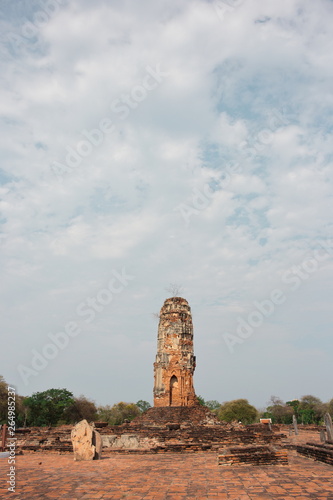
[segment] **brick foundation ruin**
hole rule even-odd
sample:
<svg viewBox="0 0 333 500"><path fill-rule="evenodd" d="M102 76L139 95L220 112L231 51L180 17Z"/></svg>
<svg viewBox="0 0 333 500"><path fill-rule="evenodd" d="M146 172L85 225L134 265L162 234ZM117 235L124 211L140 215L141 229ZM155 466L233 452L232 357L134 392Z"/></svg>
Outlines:
<svg viewBox="0 0 333 500"><path fill-rule="evenodd" d="M258 445L256 446L226 447L218 456L218 464L224 466L231 466L229 465L237 466L246 465L244 466L253 465L257 466L276 465L288 465L288 454L286 450L278 449L272 446L263 446Z"/></svg>
<svg viewBox="0 0 333 500"><path fill-rule="evenodd" d="M54 452L73 452L73 448L71 440L71 431L74 426L68 425L64 425L57 427L40 427L20 428L16 429L15 436L17 438L16 445L16 451L19 452L49 451Z"/></svg>
<svg viewBox="0 0 333 500"><path fill-rule="evenodd" d="M272 445L279 448L283 445L283 441L286 436L275 427L272 431L263 425L252 425L246 426L237 423L231 424L220 422L208 408L201 406L193 407L157 407L151 408L130 423L117 426L106 426L98 429L103 441L103 453L152 453L209 451L217 453L220 448L235 446L243 446ZM73 426L62 426L54 428L34 428L18 430L17 437L17 451L55 451L64 453L73 451L70 434Z"/></svg>
<svg viewBox="0 0 333 500"><path fill-rule="evenodd" d="M285 435L271 431L264 426L246 426L237 423L231 424L220 422L212 412L206 407L199 406L195 407L162 407L152 408L141 416L133 420L131 424L101 430L104 442L106 446L109 438L108 452L131 452L145 450L152 452L172 452L217 451L222 447L233 445L268 444L274 444L279 448ZM126 435L125 441L119 437ZM132 441L128 441L130 436Z"/></svg>
<svg viewBox="0 0 333 500"><path fill-rule="evenodd" d="M333 443L327 443L323 444L313 443L310 442L303 445L298 445L294 446L298 453L309 458L332 465L333 465Z"/></svg>

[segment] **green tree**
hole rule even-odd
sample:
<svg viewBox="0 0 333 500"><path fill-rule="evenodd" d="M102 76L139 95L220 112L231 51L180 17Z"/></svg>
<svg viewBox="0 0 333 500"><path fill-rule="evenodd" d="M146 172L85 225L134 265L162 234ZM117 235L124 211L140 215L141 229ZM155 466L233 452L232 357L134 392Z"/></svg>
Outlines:
<svg viewBox="0 0 333 500"><path fill-rule="evenodd" d="M89 422L93 421L97 419L97 409L94 402L81 395L79 398L75 398L73 404L67 408L64 412L62 420L66 423L75 423L85 419Z"/></svg>
<svg viewBox="0 0 333 500"><path fill-rule="evenodd" d="M293 416L294 410L292 406L284 403L280 398L275 396L271 396L271 398L268 404L266 411L263 415L264 418L271 418L274 424L291 424Z"/></svg>
<svg viewBox="0 0 333 500"><path fill-rule="evenodd" d="M33 426L37 426L56 425L59 421L64 419L66 410L74 404L73 394L65 389L50 389L43 392L38 392L29 397L24 400L24 404L28 409L28 425Z"/></svg>
<svg viewBox="0 0 333 500"><path fill-rule="evenodd" d="M114 425L113 422L113 416L112 407L109 405L104 405L106 406L101 406L97 408L97 419L104 422L107 422L112 425Z"/></svg>
<svg viewBox="0 0 333 500"><path fill-rule="evenodd" d="M240 421L245 424L253 423L256 419L258 414L256 408L249 404L248 399L239 399L223 403L217 411L217 415L219 419L225 421L230 422L235 421Z"/></svg>
<svg viewBox="0 0 333 500"><path fill-rule="evenodd" d="M209 400L205 402L205 404L210 410L215 412L215 411L219 409L221 405L217 400Z"/></svg>
<svg viewBox="0 0 333 500"><path fill-rule="evenodd" d="M327 407L324 405L320 399L314 396L310 395L306 395L301 398L299 406L299 418L302 424L318 424L322 421Z"/></svg>
<svg viewBox="0 0 333 500"><path fill-rule="evenodd" d="M16 397L16 417L15 424L16 422L16 427L21 427L26 425L26 421L27 409L24 405L24 401L26 398L17 394Z"/></svg>
<svg viewBox="0 0 333 500"><path fill-rule="evenodd" d="M111 407L109 405L100 407L98 409L98 417L100 420L108 422L111 425L121 425L126 421L124 420L131 421L142 413L141 412L137 405L133 403L120 402L116 404Z"/></svg>
<svg viewBox="0 0 333 500"><path fill-rule="evenodd" d="M299 409L300 401L296 399L293 400L285 402L287 403L285 404L292 408L295 415L298 420L299 413Z"/></svg>
<svg viewBox="0 0 333 500"><path fill-rule="evenodd" d="M215 411L216 410L221 406L219 402L215 400L211 400L205 401L205 400L201 395L197 396L198 403L202 406L204 406L208 407L211 411Z"/></svg>
<svg viewBox="0 0 333 500"><path fill-rule="evenodd" d="M136 405L140 410L142 413L148 410L151 406L149 402L143 400L139 400L136 404Z"/></svg>
<svg viewBox="0 0 333 500"><path fill-rule="evenodd" d="M0 424L4 424L7 423L8 411L8 393L7 384L4 378L0 374Z"/></svg>
<svg viewBox="0 0 333 500"><path fill-rule="evenodd" d="M8 385L4 378L0 374L0 424L8 423ZM16 393L15 398L15 422L17 427L24 425L24 414L23 397Z"/></svg>
<svg viewBox="0 0 333 500"><path fill-rule="evenodd" d="M205 401L203 397L199 395L198 397L197 395L197 399L199 403L201 406L205 406L206 405Z"/></svg>

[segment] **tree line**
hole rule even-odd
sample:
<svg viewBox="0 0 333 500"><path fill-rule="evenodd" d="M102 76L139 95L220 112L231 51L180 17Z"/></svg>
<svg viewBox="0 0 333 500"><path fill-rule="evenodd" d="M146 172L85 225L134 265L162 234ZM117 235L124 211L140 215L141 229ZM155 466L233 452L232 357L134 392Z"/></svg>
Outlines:
<svg viewBox="0 0 333 500"><path fill-rule="evenodd" d="M110 425L118 425L132 420L150 407L148 402L140 400L136 403L130 403L120 402L112 406L108 405L104 406L96 406L94 402L82 395L78 397L74 397L73 393L66 389L56 389L52 388L42 392L37 392L27 397L16 395L16 402L15 415L16 427L37 426L52 426L68 424L74 424L83 419L90 421L101 421L106 422ZM8 420L8 400L7 383L0 374L0 424L5 424Z"/></svg>
<svg viewBox="0 0 333 500"><path fill-rule="evenodd" d="M265 410L258 410L245 399L240 399L227 402L221 404L217 401L206 401L201 397L198 398L200 403L210 408L217 416L220 420L229 422L234 421L240 421L245 424L250 424L259 421L260 418L270 418L273 424L292 424L294 414L299 424L309 424L318 425L323 424L325 412L328 412L333 418L333 397L329 402L324 403L317 397L310 395L305 395L298 400L296 399L290 401L284 402L278 397L272 396Z"/></svg>
<svg viewBox="0 0 333 500"><path fill-rule="evenodd" d="M120 402L114 405L96 406L94 402L83 396L76 397L66 389L49 389L42 392L37 392L27 397L16 395L16 427L35 426L53 426L67 424L74 424L83 419L90 421L101 421L106 422L110 425L117 425L131 421L152 406L148 401L140 400L135 403ZM237 421L247 424L258 422L260 418L271 418L273 423L280 424L291 424L294 414L300 424L321 424L325 413L329 412L333 418L333 399L325 403L315 396L307 395L298 400L292 400L285 403L278 397L272 396L265 410L260 411L250 404L247 399L239 399L222 403L215 400L205 401L203 397L198 397L199 403L207 407L222 421L230 422ZM7 398L7 383L0 375L0 424L6 423L8 418L7 413L8 409Z"/></svg>

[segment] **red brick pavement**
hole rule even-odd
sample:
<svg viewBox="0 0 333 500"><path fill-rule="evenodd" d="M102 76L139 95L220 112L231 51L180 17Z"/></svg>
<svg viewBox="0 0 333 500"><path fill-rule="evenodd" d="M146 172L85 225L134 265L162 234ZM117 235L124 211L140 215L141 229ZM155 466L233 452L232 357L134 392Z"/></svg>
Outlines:
<svg viewBox="0 0 333 500"><path fill-rule="evenodd" d="M112 454L99 461L85 462L74 462L71 454L36 453L18 456L16 460L16 493L8 493L6 484L8 469L7 459L0 459L0 498L18 500L50 499L85 500L101 499L106 500L192 500L199 499L222 500L258 500L275 499L279 500L304 499L333 500L333 467L300 457L296 457L296 452L290 451L290 466L273 466L259 467L251 466L233 467L217 466L217 454L206 452L191 454L164 454L152 455L146 454L134 455Z"/></svg>

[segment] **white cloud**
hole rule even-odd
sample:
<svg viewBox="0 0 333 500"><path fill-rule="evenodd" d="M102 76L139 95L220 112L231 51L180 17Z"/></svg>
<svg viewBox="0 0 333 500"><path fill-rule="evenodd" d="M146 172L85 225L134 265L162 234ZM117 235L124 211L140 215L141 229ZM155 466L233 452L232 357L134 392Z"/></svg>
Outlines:
<svg viewBox="0 0 333 500"><path fill-rule="evenodd" d="M215 9L217 2L119 2L69 0L31 37L16 46L11 34L23 35L25 23L32 20L42 4L24 2L21 13L7 4L1 23L3 35L0 53L1 85L0 129L3 140L3 159L0 167L1 261L3 268L3 314L8 353L2 360L3 374L22 394L62 385L107 405L122 400L151 399L152 369L157 328L149 314L161 308L169 282L180 282L193 310L198 364L196 383L204 398L224 400L243 396L262 407L273 392L289 399L312 391L324 399L331 397L315 373L330 367L330 285L333 272L328 258L293 294L280 277L294 265L301 265L318 242L332 237L332 130L331 1L245 1L224 13ZM77 305L105 288L113 270L124 268L136 278L88 325L82 323L82 334L25 388L16 370L17 363L29 363L32 348L41 349L49 332L61 331L69 320L83 321L77 314ZM222 337L236 328L238 316L250 313L254 302L266 299L273 289L282 287L289 298L232 356ZM114 130L105 132L85 157L81 152L87 133L95 133L105 118L113 122ZM299 372L312 358L314 383L307 377L295 382L289 395L287 385L297 364ZM64 164L73 152L80 160L62 176L51 168L55 161ZM262 380L262 367L267 368L267 381L254 391L244 384L244 373L253 373L253 380ZM141 90L151 71L162 73L149 83L157 83L152 90ZM91 358L100 360L95 373L87 373L85 362ZM228 390L216 381L238 372ZM182 203L194 211L187 223L178 208ZM286 356L285 377L278 380L275 374ZM318 332L320 324L321 347L312 345ZM268 370L271 352L275 352L272 371ZM137 385L136 373L143 373Z"/></svg>

